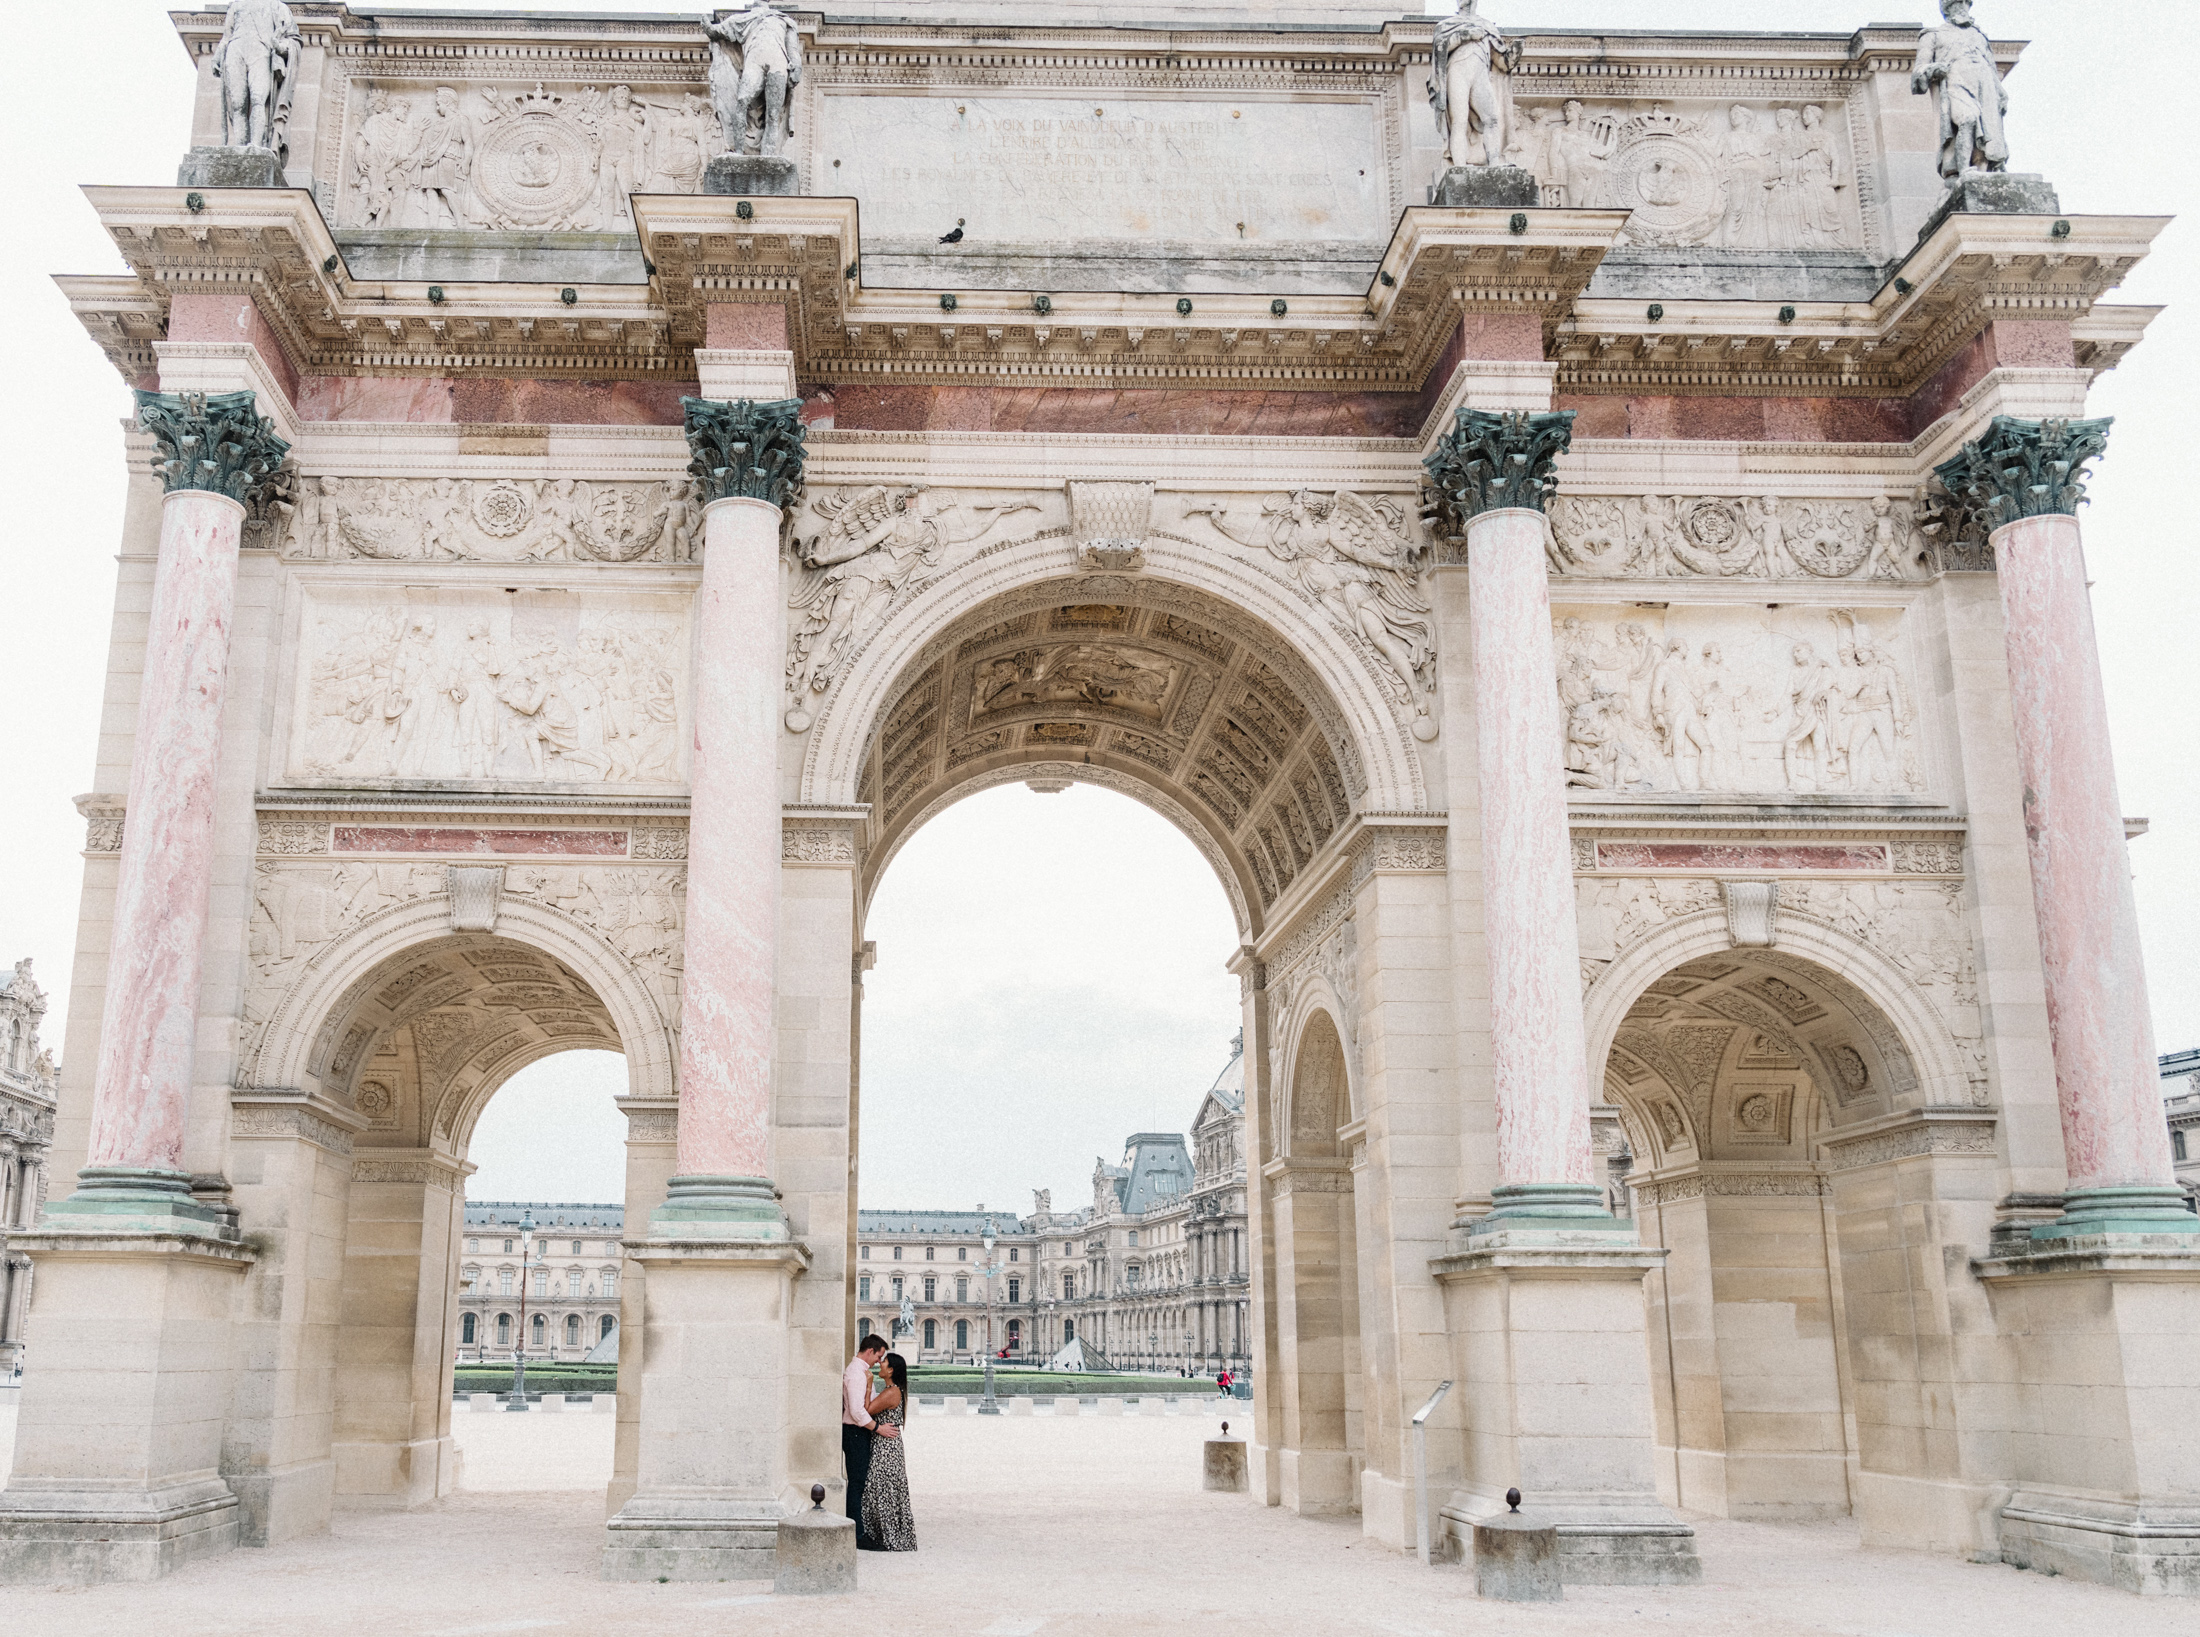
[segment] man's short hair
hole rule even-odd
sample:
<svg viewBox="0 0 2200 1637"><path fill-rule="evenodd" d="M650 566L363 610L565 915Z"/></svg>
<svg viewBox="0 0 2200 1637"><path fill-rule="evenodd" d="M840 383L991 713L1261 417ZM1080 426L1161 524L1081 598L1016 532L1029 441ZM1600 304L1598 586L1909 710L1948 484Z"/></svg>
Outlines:
<svg viewBox="0 0 2200 1637"><path fill-rule="evenodd" d="M875 1351L883 1354L889 1351L889 1343L884 1336L874 1333L860 1341L858 1355Z"/></svg>

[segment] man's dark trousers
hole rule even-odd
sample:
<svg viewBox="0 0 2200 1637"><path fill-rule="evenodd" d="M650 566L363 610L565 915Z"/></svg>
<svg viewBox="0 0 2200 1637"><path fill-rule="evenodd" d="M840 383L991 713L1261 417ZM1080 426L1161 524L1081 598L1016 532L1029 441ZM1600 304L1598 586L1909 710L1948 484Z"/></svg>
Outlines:
<svg viewBox="0 0 2200 1637"><path fill-rule="evenodd" d="M866 1543L862 1522L862 1501L870 1463L874 1433L865 1427L843 1423L841 1430L842 1449L847 1478L847 1515L857 1523L859 1545Z"/></svg>

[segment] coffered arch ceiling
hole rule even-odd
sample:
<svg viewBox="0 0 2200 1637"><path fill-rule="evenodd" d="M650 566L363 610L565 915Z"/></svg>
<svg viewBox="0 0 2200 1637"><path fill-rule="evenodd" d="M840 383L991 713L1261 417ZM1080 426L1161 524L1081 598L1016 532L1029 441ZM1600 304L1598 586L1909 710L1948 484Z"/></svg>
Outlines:
<svg viewBox="0 0 2200 1637"><path fill-rule="evenodd" d="M1705 1160L1813 1159L1816 1137L1880 1116L1914 1098L1920 1086L1915 1062L1895 1027L1860 990L1816 963L1775 950L1737 951L1688 961L1651 982L1627 1010L1604 1067L1604 1096L1628 1114L1629 1139L1646 1168Z"/></svg>
<svg viewBox="0 0 2200 1637"><path fill-rule="evenodd" d="M980 788L1010 782L1090 782L1116 788L1155 808L1188 833L1221 875L1246 936L1259 932L1272 905L1347 824L1363 785L1340 709L1280 637L1222 602L1179 586L1149 586L1114 578L1098 601L1090 584L1067 579L984 604L949 627L897 680L865 751L857 792L871 808L866 897L903 841L932 814Z"/></svg>
<svg viewBox="0 0 2200 1637"><path fill-rule="evenodd" d="M388 958L353 984L323 1030L313 1066L326 1092L352 1105L370 1124L358 1139L362 1146L432 1147L461 1154L489 1097L523 1066L563 1049L623 1050L620 1035L609 1010L585 979L554 957L525 944L481 934L457 934L433 940Z"/></svg>

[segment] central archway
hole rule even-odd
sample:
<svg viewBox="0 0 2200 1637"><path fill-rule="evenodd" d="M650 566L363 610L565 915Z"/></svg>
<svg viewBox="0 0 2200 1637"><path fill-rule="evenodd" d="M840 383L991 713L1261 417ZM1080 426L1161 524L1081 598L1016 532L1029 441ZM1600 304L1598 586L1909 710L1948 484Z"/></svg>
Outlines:
<svg viewBox="0 0 2200 1637"><path fill-rule="evenodd" d="M1000 783L1093 783L1131 795L1159 812L1191 837L1224 882L1245 937L1258 933L1270 908L1349 820L1368 794L1362 755L1334 696L1279 636L1215 597L1180 586L1110 575L1048 580L990 601L954 620L913 656L883 700L857 765L854 796L871 810L863 895L866 902L901 844L926 820L963 796Z"/></svg>

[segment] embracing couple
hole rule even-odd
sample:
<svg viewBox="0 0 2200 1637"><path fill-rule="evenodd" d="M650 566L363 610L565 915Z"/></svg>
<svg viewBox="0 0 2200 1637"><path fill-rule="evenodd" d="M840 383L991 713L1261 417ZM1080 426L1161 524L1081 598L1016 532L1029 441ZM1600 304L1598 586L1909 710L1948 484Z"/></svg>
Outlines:
<svg viewBox="0 0 2200 1637"><path fill-rule="evenodd" d="M875 1335L866 1337L843 1375L842 1445L847 1479L847 1515L857 1523L859 1550L915 1551L916 1543L903 1441L907 1400L906 1364L901 1356L889 1351L885 1340Z"/></svg>

